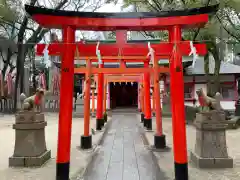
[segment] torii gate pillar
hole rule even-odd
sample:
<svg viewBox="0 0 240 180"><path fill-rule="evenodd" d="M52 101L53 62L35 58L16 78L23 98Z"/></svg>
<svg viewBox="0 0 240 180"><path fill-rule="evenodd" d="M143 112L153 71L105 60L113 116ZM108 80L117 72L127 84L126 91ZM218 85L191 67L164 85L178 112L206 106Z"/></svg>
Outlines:
<svg viewBox="0 0 240 180"><path fill-rule="evenodd" d="M71 139L72 119L72 115L73 93L74 71L74 61L73 61L75 53L75 30L69 26L63 29L63 39L64 49L62 59L61 73L60 94L60 109L59 113L58 134L58 147L57 152L56 177L57 180L64 179L69 179L70 160L71 144Z"/></svg>
<svg viewBox="0 0 240 180"><path fill-rule="evenodd" d="M104 85L104 75L103 73L99 73L98 75L97 92L97 104L96 121L96 130L101 130L104 125L103 108L103 95L104 91L103 93ZM104 64L99 64L99 68L103 68L104 66Z"/></svg>
<svg viewBox="0 0 240 180"><path fill-rule="evenodd" d="M169 32L169 38L170 42L174 43L174 47L172 56L170 59L170 89L172 109L172 118L173 146L174 154L175 176L175 180L188 180L188 163L187 154L186 131L185 114L184 105L184 84L183 75L182 56L180 50L178 49L178 45L182 38L181 35L181 28L177 25L172 27L172 28Z"/></svg>
<svg viewBox="0 0 240 180"><path fill-rule="evenodd" d="M144 119L144 127L148 130L152 130L152 124L151 113L152 115L151 110L151 103L150 86L150 73L144 73L144 116L145 114ZM144 62L144 67L149 67L149 62Z"/></svg>

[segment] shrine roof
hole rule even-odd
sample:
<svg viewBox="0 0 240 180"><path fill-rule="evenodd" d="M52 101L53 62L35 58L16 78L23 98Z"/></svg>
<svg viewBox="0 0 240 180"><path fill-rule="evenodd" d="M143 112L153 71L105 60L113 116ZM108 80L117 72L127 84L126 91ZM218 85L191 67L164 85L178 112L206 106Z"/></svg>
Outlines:
<svg viewBox="0 0 240 180"><path fill-rule="evenodd" d="M218 5L196 8L181 10L166 11L156 12L137 12L111 13L89 12L83 12L69 11L50 9L35 6L25 5L25 10L36 22L45 27L52 28L61 28L68 25L77 28L75 29L90 30L98 31L121 30L155 30L166 29L170 27L168 26L178 25L185 28L190 27L200 27L208 22L208 14L217 12Z"/></svg>
<svg viewBox="0 0 240 180"><path fill-rule="evenodd" d="M205 74L204 65L204 59L205 58L201 57L196 62L194 67L190 66L186 69L187 74L190 75L203 75ZM221 62L220 70L220 74L240 74L240 66L232 64L233 63L225 62ZM215 63L214 59L210 58L209 63L209 74L214 74L214 71Z"/></svg>

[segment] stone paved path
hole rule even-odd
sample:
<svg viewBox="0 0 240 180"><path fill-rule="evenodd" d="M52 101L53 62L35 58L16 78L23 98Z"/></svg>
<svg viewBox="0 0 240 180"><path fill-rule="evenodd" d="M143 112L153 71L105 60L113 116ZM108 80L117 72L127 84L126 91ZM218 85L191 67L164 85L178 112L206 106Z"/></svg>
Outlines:
<svg viewBox="0 0 240 180"><path fill-rule="evenodd" d="M84 180L163 180L165 179L163 175L153 159L152 155L144 146L140 130L137 124L139 121L137 119L135 114L119 115L115 115L113 114L111 127L109 129L108 133L105 137L103 144L98 153L86 171L84 176Z"/></svg>

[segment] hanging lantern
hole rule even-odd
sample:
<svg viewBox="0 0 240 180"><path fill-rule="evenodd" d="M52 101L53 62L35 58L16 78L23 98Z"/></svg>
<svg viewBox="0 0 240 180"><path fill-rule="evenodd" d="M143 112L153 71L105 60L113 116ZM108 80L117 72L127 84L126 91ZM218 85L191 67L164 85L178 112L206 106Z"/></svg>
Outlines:
<svg viewBox="0 0 240 180"><path fill-rule="evenodd" d="M131 83L132 87L134 84L132 81Z"/></svg>

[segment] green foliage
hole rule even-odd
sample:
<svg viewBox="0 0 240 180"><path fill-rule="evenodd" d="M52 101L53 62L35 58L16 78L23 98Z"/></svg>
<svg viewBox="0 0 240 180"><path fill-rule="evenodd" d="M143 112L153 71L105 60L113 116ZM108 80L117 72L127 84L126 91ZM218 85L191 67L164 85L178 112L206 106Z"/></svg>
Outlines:
<svg viewBox="0 0 240 180"><path fill-rule="evenodd" d="M116 32L114 31L110 31L112 32L108 33L108 35L107 39L112 39L110 40L115 39L116 39Z"/></svg>
<svg viewBox="0 0 240 180"><path fill-rule="evenodd" d="M176 10L208 6L211 5L220 4L219 11L215 14L210 16L209 21L204 28L199 28L184 30L183 33L183 38L188 40L204 42L207 44L208 52L209 52L204 59L205 59L205 73L208 78L209 70L208 66L209 60L209 54L211 54L215 61L214 76L214 80L213 80L215 88L207 88L212 90L210 94L215 94L219 86L219 74L221 62L223 59L223 53L218 53L223 51L223 44L229 41L233 41L240 42L240 26L239 28L240 20L240 0L177 0L153 0L149 1L143 0L124 0L124 7L134 6L136 10L143 12L155 12ZM168 38L165 33L159 32L150 33L148 32L144 34L147 34L151 38L157 37L163 40ZM108 2L116 2L116 0L108 0ZM210 87L212 83L208 83Z"/></svg>
<svg viewBox="0 0 240 180"><path fill-rule="evenodd" d="M240 0L224 0L224 5L225 7L229 7L233 9L238 12L240 12Z"/></svg>
<svg viewBox="0 0 240 180"><path fill-rule="evenodd" d="M10 8L6 2L6 0L0 0L0 23L7 22L11 22L15 21L16 18L14 13L12 9Z"/></svg>

